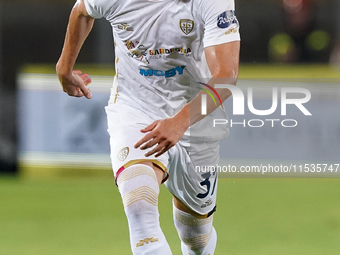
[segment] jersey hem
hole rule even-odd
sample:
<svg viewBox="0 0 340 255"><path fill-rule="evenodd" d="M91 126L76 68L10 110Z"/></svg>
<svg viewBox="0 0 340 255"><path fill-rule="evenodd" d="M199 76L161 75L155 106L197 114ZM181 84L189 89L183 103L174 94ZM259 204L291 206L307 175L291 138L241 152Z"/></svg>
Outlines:
<svg viewBox="0 0 340 255"><path fill-rule="evenodd" d="M228 37L216 39L216 38L208 40L204 42L204 48L211 46L220 45L222 44L231 42L236 41L241 41L239 32L238 34L230 35Z"/></svg>

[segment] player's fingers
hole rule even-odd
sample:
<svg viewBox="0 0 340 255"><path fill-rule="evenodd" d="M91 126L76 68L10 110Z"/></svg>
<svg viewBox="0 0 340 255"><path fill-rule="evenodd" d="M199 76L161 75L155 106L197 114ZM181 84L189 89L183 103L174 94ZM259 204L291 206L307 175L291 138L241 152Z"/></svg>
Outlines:
<svg viewBox="0 0 340 255"><path fill-rule="evenodd" d="M149 133L146 135L137 142L134 146L134 148L137 148L143 144L147 142L151 139L152 139L154 135L151 133Z"/></svg>
<svg viewBox="0 0 340 255"><path fill-rule="evenodd" d="M91 99L92 98L92 94L89 88L86 87L84 81L81 85L80 83L80 87L79 85L81 91L83 95L84 96L88 99Z"/></svg>
<svg viewBox="0 0 340 255"><path fill-rule="evenodd" d="M83 97L84 95L82 91L81 92L80 88L78 88L77 91L76 97Z"/></svg>
<svg viewBox="0 0 340 255"><path fill-rule="evenodd" d="M88 73L86 73L78 75L81 77L83 81L87 79L88 77L89 79L89 77Z"/></svg>
<svg viewBox="0 0 340 255"><path fill-rule="evenodd" d="M144 144L139 148L142 150L144 150L152 147L157 144L161 142L160 139L155 139L155 138L150 141Z"/></svg>
<svg viewBox="0 0 340 255"><path fill-rule="evenodd" d="M143 129L140 131L143 133L149 132L153 130L156 126L158 124L159 120L155 121L154 122Z"/></svg>
<svg viewBox="0 0 340 255"><path fill-rule="evenodd" d="M155 156L155 157L159 157L160 156L167 151L172 147L171 143L169 143L159 151Z"/></svg>
<svg viewBox="0 0 340 255"><path fill-rule="evenodd" d="M81 75L81 71L79 70L74 70L73 73L79 75Z"/></svg>
<svg viewBox="0 0 340 255"><path fill-rule="evenodd" d="M88 74L86 73L82 74L78 76L82 79L82 81L79 85L80 88L83 95L84 96L88 99L91 99L92 98L92 94L90 90L86 87L91 81L91 80Z"/></svg>
<svg viewBox="0 0 340 255"><path fill-rule="evenodd" d="M89 85L92 81L90 77L88 77L88 78L84 80L84 82L85 86Z"/></svg>
<svg viewBox="0 0 340 255"><path fill-rule="evenodd" d="M90 78L88 73L84 73L84 74L79 75L80 77L83 81L85 85L86 86L92 82L91 78Z"/></svg>
<svg viewBox="0 0 340 255"><path fill-rule="evenodd" d="M76 97L80 97L84 96L83 92L82 92L80 87L77 87L75 92L74 93L76 94L72 95Z"/></svg>
<svg viewBox="0 0 340 255"><path fill-rule="evenodd" d="M159 144L154 148L145 154L146 157L153 155L153 154L161 151L164 147L164 143L161 143Z"/></svg>
<svg viewBox="0 0 340 255"><path fill-rule="evenodd" d="M84 96L80 88L78 87L74 88L65 90L67 89L64 89L64 93L65 92L70 96L76 97L80 97Z"/></svg>

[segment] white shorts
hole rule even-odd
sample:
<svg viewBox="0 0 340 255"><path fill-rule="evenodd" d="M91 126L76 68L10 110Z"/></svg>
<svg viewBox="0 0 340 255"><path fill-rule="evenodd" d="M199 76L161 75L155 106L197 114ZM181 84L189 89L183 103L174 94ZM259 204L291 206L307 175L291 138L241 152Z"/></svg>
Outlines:
<svg viewBox="0 0 340 255"><path fill-rule="evenodd" d="M194 143L190 140L188 136L184 136L177 144L168 151L157 158L153 156L145 157L147 150L135 149L134 144L145 135L139 131L149 125L156 120L146 114L140 110L122 103L118 100L117 104L110 101L106 109L108 121L108 131L110 135L111 158L115 179L125 168L143 161L150 161L157 165L166 173L164 176L164 183L170 192L187 206L199 214L204 215L213 211L216 203L217 183L217 173L203 172L196 170L201 166L216 166L219 161L219 141Z"/></svg>

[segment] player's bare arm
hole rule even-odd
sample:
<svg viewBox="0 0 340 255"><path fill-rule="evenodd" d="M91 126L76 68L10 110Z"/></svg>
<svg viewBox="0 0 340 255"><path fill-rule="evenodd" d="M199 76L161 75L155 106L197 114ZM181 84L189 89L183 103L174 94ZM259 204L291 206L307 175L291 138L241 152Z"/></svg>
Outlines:
<svg viewBox="0 0 340 255"><path fill-rule="evenodd" d="M144 150L157 145L157 146L145 154L147 157L156 153L156 157L161 155L177 143L182 137L189 126L194 124L205 117L207 115L201 115L201 94L204 92L200 92L193 100L182 108L174 117L162 120L157 120L140 132L147 133L147 134L135 144L135 148L139 147ZM214 87L216 79L220 84L222 80L227 84L236 85L239 67L239 61L240 41L235 41L220 45L212 46L206 48L205 51L206 58L212 77L208 84ZM226 89L217 89L222 101L225 101L231 94L230 90ZM215 105L212 99L207 99L207 112L208 114L214 111L218 106Z"/></svg>
<svg viewBox="0 0 340 255"><path fill-rule="evenodd" d="M212 75L212 79L207 84L215 88L215 84L221 84L236 85L239 69L239 63L240 41L235 41L220 45L212 46L205 48L205 53L209 69ZM201 95L205 92L201 91L190 103L183 108L187 118L190 118L190 125L194 124L206 116L201 114ZM220 97L222 102L223 102L233 94L227 89L216 89L216 90ZM211 113L220 105L216 105L211 98L207 98L207 114ZM177 114L182 114L181 111Z"/></svg>
<svg viewBox="0 0 340 255"><path fill-rule="evenodd" d="M56 66L56 71L64 92L65 92L70 96L80 97L84 96L89 99L93 96L90 91L86 86L92 81L87 74L81 74L81 70L73 71L73 68L80 50L85 40L93 27L94 19L87 14L83 0L78 0L74 6L71 12L70 16L63 48L61 56Z"/></svg>

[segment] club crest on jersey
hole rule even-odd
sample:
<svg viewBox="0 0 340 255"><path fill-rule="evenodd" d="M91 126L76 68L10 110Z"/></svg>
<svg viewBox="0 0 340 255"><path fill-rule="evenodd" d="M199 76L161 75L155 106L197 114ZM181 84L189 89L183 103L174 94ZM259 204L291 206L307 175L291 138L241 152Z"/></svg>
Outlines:
<svg viewBox="0 0 340 255"><path fill-rule="evenodd" d="M181 19L180 22L180 27L183 33L187 35L192 31L193 31L194 27L194 21L193 21L189 19Z"/></svg>
<svg viewBox="0 0 340 255"><path fill-rule="evenodd" d="M127 157L129 153L129 149L130 148L126 147L122 149L118 152L117 156L120 161L124 161Z"/></svg>
<svg viewBox="0 0 340 255"><path fill-rule="evenodd" d="M222 28L227 28L233 24L237 26L235 28L239 28L239 23L236 17L235 13L236 12L232 10L228 10L219 15L217 19L217 23L218 27L224 29Z"/></svg>

